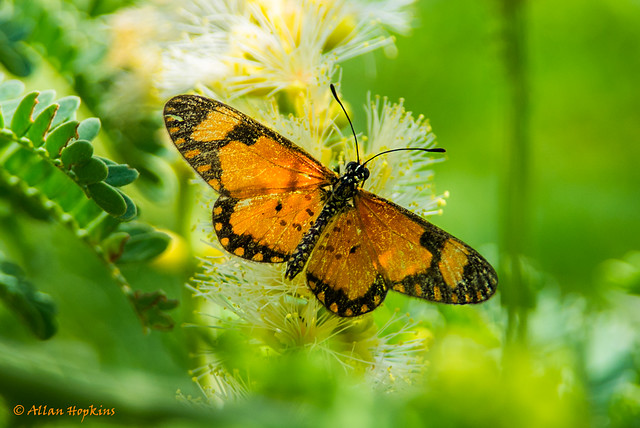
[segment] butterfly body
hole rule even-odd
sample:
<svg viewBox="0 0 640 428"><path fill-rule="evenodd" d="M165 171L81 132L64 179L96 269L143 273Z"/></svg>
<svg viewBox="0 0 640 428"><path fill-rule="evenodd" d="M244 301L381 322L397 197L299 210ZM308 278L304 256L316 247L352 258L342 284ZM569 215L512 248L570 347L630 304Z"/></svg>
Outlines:
<svg viewBox="0 0 640 428"><path fill-rule="evenodd" d="M289 140L238 111L222 103L199 96L179 95L165 105L165 122L171 138L182 155L203 179L220 194L213 208L213 228L222 246L236 256L261 263L287 263L285 277L291 279L304 271L309 288L326 308L339 316L357 316L371 311L381 304L389 290L437 302L459 304L483 302L496 291L497 277L491 265L472 248L415 214L361 188L370 173L364 164L349 161L343 175L338 176Z"/></svg>

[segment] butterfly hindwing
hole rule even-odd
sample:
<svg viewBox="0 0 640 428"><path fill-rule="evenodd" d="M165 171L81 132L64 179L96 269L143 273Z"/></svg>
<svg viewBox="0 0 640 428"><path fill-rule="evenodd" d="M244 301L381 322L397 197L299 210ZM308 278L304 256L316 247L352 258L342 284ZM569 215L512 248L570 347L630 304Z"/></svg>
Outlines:
<svg viewBox="0 0 640 428"><path fill-rule="evenodd" d="M321 235L312 253L306 269L307 284L319 300L331 311L342 316L357 316L371 311L381 304L387 294L387 288L383 277L380 273L375 260L365 239L357 212L353 207L349 206L337 215Z"/></svg>
<svg viewBox="0 0 640 428"><path fill-rule="evenodd" d="M321 209L325 195L323 188L335 182L337 176L292 142L237 110L220 102L196 95L179 95L168 101L164 109L165 124L174 143L184 158L208 184L221 194L213 208L213 225L222 245L232 253L249 260L269 262L285 262Z"/></svg>
<svg viewBox="0 0 640 428"><path fill-rule="evenodd" d="M305 233L318 216L324 203L324 192L312 189L303 189L286 193L269 194L240 199L222 196L216 202L213 209L213 226L219 240L225 249L234 254L247 259L260 262L278 263L287 261Z"/></svg>
<svg viewBox="0 0 640 428"><path fill-rule="evenodd" d="M497 275L489 263L471 247L417 215L391 202L365 191L360 190L354 201L355 206L362 223L365 240L377 257L378 268L384 277L389 288L402 293L432 301L453 304L478 303L488 299L495 292L497 285Z"/></svg>

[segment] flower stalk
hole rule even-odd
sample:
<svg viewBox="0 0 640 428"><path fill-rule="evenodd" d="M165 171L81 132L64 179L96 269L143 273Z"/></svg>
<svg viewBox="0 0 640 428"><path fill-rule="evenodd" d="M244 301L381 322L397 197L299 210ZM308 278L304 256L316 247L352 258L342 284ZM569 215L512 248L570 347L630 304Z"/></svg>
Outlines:
<svg viewBox="0 0 640 428"><path fill-rule="evenodd" d="M529 95L529 81L527 73L526 24L526 10L527 2L523 0L502 0L502 8L504 27L503 35L505 44L504 61L510 95L510 126L506 154L506 169L503 176L504 196L502 214L502 259L501 268L503 276L501 298L508 312L507 343L526 342L528 311L532 308L533 304L524 267L524 256L529 248L530 208L530 176Z"/></svg>

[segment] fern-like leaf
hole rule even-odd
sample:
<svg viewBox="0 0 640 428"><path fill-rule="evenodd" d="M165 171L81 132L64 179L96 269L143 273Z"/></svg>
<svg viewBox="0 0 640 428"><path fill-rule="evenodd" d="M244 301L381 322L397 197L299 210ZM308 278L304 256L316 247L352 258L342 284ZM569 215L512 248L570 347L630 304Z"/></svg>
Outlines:
<svg viewBox="0 0 640 428"><path fill-rule="evenodd" d="M169 241L168 236L159 232L140 234L122 229L121 225L137 217L137 209L134 201L119 188L132 182L139 176L136 170L101 157L94 156L91 142L99 133L100 121L94 117L78 123L75 115L81 101L76 97L64 97L54 103L55 95L54 91L32 92L20 98L19 94L24 86L14 81L0 82L0 183L49 214L54 219L72 229L77 237L83 240L104 260L137 310L144 306L137 303L139 294L131 290L113 261L147 261L164 251ZM141 321L149 320L148 316L138 310ZM164 322L163 330L170 323ZM129 240L136 245L127 245Z"/></svg>

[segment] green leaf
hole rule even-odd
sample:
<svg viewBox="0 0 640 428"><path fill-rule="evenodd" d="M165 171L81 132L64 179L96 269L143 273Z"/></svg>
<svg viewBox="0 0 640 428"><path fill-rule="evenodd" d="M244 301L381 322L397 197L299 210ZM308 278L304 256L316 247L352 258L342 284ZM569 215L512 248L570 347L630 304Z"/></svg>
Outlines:
<svg viewBox="0 0 640 428"><path fill-rule="evenodd" d="M121 224L118 230L124 231L128 233L133 236L134 235L142 234L152 232L156 230L148 224L139 222L132 222L127 224Z"/></svg>
<svg viewBox="0 0 640 428"><path fill-rule="evenodd" d="M10 124L13 116L21 100L22 99L13 99L15 100L10 100L3 103L2 104L3 113L5 121L5 125Z"/></svg>
<svg viewBox="0 0 640 428"><path fill-rule="evenodd" d="M73 167L74 174L75 173L79 183L85 184L96 183L104 180L108 174L108 168L102 161L94 157L93 157L86 162Z"/></svg>
<svg viewBox="0 0 640 428"><path fill-rule="evenodd" d="M84 120L79 124L78 129L78 135L80 139L91 141L98 135L101 126L99 118L89 118Z"/></svg>
<svg viewBox="0 0 640 428"><path fill-rule="evenodd" d="M83 140L78 140L63 149L61 153L61 159L65 167L69 168L74 165L81 165L86 163L92 159L93 151L93 146L89 141Z"/></svg>
<svg viewBox="0 0 640 428"><path fill-rule="evenodd" d="M45 109L38 115L33 123L29 129L27 133L27 137L31 140L35 147L40 147L44 142L44 136L50 128L52 120L58 108L58 105L52 104Z"/></svg>
<svg viewBox="0 0 640 428"><path fill-rule="evenodd" d="M69 97L64 97L58 100L57 103L60 106L51 125L53 129L65 121L71 119L75 119L75 113L79 107L80 103L80 98L73 96L67 96Z"/></svg>
<svg viewBox="0 0 640 428"><path fill-rule="evenodd" d="M9 80L4 82L0 83L0 101L12 99L19 97L23 93L25 86L21 81L17 80Z"/></svg>
<svg viewBox="0 0 640 428"><path fill-rule="evenodd" d="M95 156L99 159L103 161L106 165L110 166L114 165L118 165L115 161L111 160L110 159L97 156Z"/></svg>
<svg viewBox="0 0 640 428"><path fill-rule="evenodd" d="M2 107L0 104L0 129L3 129L4 127L4 117L2 111Z"/></svg>
<svg viewBox="0 0 640 428"><path fill-rule="evenodd" d="M66 146L70 139L76 137L76 129L78 125L78 121L69 121L55 128L47 137L45 141L45 147L48 153L51 158L58 158L63 147ZM59 116L56 113L54 120Z"/></svg>
<svg viewBox="0 0 640 428"><path fill-rule="evenodd" d="M37 337L43 340L50 338L55 334L57 328L55 322L56 307L50 296L44 293L37 291L33 285L25 279L24 274L18 266L12 263L5 261L0 261L0 300L4 301L8 308L18 315Z"/></svg>
<svg viewBox="0 0 640 428"><path fill-rule="evenodd" d="M55 90L43 90L39 95L37 99L38 103L34 110L34 116L37 116L48 107L52 104L56 94Z"/></svg>
<svg viewBox="0 0 640 428"><path fill-rule="evenodd" d="M138 171L132 168L127 165L111 165L108 167L109 171L108 176L105 182L115 187L120 187L131 183L137 179L139 175Z"/></svg>
<svg viewBox="0 0 640 428"><path fill-rule="evenodd" d="M8 36L12 36L12 34L6 32L7 28L4 24L1 32L0 30L0 62L7 71L16 76L25 77L31 73L33 65L25 54L23 44L17 43Z"/></svg>
<svg viewBox="0 0 640 428"><path fill-rule="evenodd" d="M176 308L179 302L174 299L167 299L166 294L161 290L148 293L143 293L137 290L130 296L130 298L144 326L154 329L164 331L172 330L174 323L172 318L163 310Z"/></svg>
<svg viewBox="0 0 640 428"><path fill-rule="evenodd" d="M11 123L11 128L18 137L22 137L33 123L32 118L32 114L36 103L36 99L39 93L34 91L23 97L13 115Z"/></svg>
<svg viewBox="0 0 640 428"><path fill-rule="evenodd" d="M138 214L136 206L132 199L118 189L117 189L126 202L127 207L126 211L123 215L118 217L119 220L126 222L133 220Z"/></svg>
<svg viewBox="0 0 640 428"><path fill-rule="evenodd" d="M87 188L91 197L96 203L99 206L106 212L114 216L120 216L126 213L127 206L125 201L121 194L114 188L103 182L96 182L98 183L89 184Z"/></svg>
<svg viewBox="0 0 640 428"><path fill-rule="evenodd" d="M171 239L167 234L154 230L154 231L132 235L125 245L123 253L119 260L120 263L142 262L151 260L161 254L167 247Z"/></svg>
<svg viewBox="0 0 640 428"><path fill-rule="evenodd" d="M115 232L108 237L102 242L102 246L109 261L113 262L117 261L124 251L124 247L126 243L130 238L129 234L125 232Z"/></svg>

